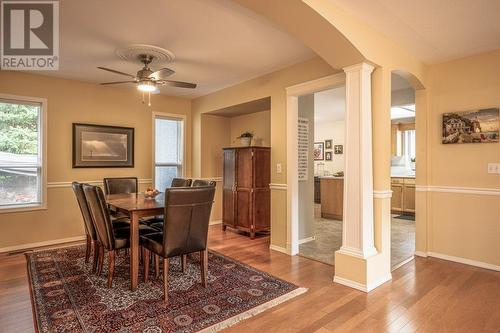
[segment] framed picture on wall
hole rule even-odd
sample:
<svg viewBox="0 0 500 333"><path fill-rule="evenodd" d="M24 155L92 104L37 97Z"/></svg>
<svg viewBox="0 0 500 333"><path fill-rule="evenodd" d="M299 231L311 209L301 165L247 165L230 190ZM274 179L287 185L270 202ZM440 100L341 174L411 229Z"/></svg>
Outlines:
<svg viewBox="0 0 500 333"><path fill-rule="evenodd" d="M322 142L315 142L314 145L313 154L314 160L324 160L324 143Z"/></svg>
<svg viewBox="0 0 500 333"><path fill-rule="evenodd" d="M325 151L325 160L328 161L332 161L332 153L331 151L327 151L326 153Z"/></svg>
<svg viewBox="0 0 500 333"><path fill-rule="evenodd" d="M476 143L499 143L499 108L490 108L486 109L482 109L462 112L443 113L442 126L442 144L449 144Z"/></svg>
<svg viewBox="0 0 500 333"><path fill-rule="evenodd" d="M329 149L331 150L333 146L333 140L331 139L327 140L325 140L325 149L329 150Z"/></svg>
<svg viewBox="0 0 500 333"><path fill-rule="evenodd" d="M74 123L72 139L73 143L73 149L72 156L73 168L89 168L118 167L134 167L134 128Z"/></svg>
<svg viewBox="0 0 500 333"><path fill-rule="evenodd" d="M337 154L343 154L343 145L335 145L334 148L334 153Z"/></svg>

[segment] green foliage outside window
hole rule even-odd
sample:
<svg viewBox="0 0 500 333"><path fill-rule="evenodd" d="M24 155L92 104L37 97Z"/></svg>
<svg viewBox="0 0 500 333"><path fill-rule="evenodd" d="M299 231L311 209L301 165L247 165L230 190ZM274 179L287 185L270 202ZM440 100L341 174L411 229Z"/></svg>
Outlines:
<svg viewBox="0 0 500 333"><path fill-rule="evenodd" d="M2 103L0 101L0 151L3 152L18 154L37 154L38 146L38 107L36 106L18 104Z"/></svg>

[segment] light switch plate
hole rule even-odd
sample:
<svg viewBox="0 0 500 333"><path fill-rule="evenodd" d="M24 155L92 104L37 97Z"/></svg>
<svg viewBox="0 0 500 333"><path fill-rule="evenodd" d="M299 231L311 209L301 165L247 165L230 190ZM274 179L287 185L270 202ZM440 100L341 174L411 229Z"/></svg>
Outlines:
<svg viewBox="0 0 500 333"><path fill-rule="evenodd" d="M500 163L488 163L488 173L491 174L496 174L500 173Z"/></svg>
<svg viewBox="0 0 500 333"><path fill-rule="evenodd" d="M281 163L277 163L276 166L276 172L277 174L281 174L282 172L282 167Z"/></svg>

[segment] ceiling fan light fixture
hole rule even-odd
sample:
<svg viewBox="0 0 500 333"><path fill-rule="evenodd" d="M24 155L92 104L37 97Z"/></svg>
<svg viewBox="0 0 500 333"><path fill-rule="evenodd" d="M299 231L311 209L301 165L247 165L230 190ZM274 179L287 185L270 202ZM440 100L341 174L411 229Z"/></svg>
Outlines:
<svg viewBox="0 0 500 333"><path fill-rule="evenodd" d="M139 83L137 87L138 89L139 90L143 92L155 92L157 89L156 85L152 82L148 81L144 82Z"/></svg>

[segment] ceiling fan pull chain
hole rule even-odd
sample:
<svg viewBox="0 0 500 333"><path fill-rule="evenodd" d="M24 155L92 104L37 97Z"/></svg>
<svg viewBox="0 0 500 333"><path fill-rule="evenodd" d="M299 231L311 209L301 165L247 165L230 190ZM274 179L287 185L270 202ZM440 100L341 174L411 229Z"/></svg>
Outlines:
<svg viewBox="0 0 500 333"><path fill-rule="evenodd" d="M148 92L148 106L151 107L151 92Z"/></svg>
<svg viewBox="0 0 500 333"><path fill-rule="evenodd" d="M145 99L144 92L142 92L142 104L145 104Z"/></svg>

